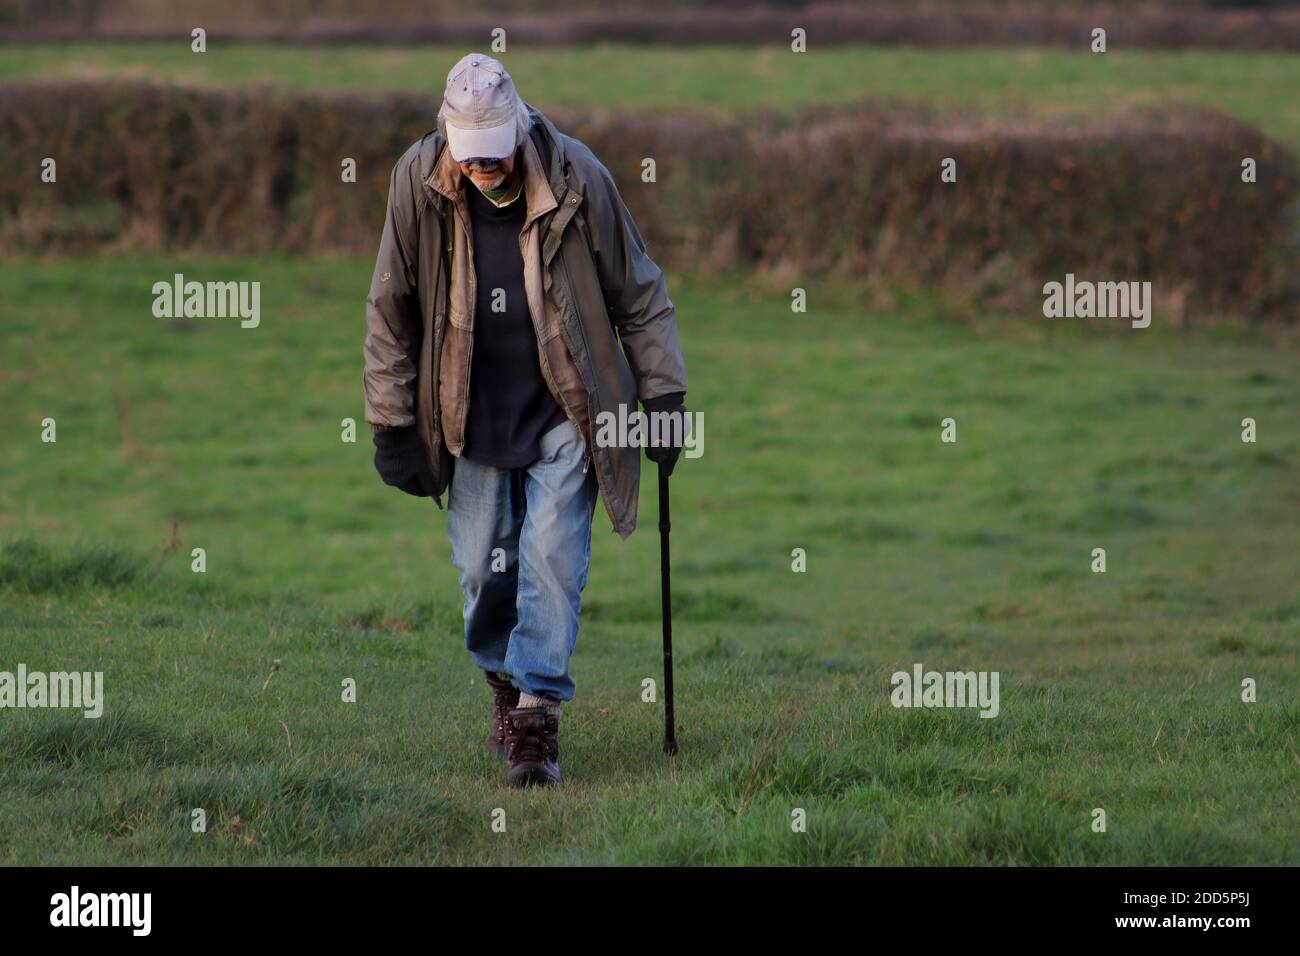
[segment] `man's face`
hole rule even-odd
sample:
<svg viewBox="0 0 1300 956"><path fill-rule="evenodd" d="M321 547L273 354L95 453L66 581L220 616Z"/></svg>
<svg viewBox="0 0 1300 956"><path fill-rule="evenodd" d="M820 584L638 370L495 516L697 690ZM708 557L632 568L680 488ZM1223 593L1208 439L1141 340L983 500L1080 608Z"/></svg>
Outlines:
<svg viewBox="0 0 1300 956"><path fill-rule="evenodd" d="M458 163L462 174L469 178L481 190L497 189L508 181L513 171L516 153L498 160L481 159Z"/></svg>

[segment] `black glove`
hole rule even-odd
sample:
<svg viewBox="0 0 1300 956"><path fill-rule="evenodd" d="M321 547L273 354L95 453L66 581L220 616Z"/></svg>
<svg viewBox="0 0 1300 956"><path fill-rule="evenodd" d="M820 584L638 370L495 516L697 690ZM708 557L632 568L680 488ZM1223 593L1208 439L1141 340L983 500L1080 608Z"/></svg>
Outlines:
<svg viewBox="0 0 1300 956"><path fill-rule="evenodd" d="M648 431L646 453L650 460L661 465L667 474L671 475L680 456L687 429L686 410L683 402L685 393L678 392L643 401L643 407L647 415L658 413L675 413L678 417L678 424L674 425L665 419L665 426L658 437L671 444L657 445L653 444L656 438L652 421L647 423Z"/></svg>
<svg viewBox="0 0 1300 956"><path fill-rule="evenodd" d="M374 463L377 471L385 483L417 497L433 497L433 478L428 463L425 447L414 426L407 426L374 432L373 438L376 449Z"/></svg>

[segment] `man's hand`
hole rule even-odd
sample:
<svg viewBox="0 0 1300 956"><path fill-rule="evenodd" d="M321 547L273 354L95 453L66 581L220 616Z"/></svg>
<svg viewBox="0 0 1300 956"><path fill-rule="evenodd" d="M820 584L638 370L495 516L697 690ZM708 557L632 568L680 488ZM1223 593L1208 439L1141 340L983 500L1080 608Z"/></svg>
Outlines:
<svg viewBox="0 0 1300 956"><path fill-rule="evenodd" d="M645 413L652 416L656 413L668 413L676 416L677 426L665 419L665 426L656 432L653 419L649 422L649 433L646 451L647 457L665 468L666 474L671 475L681 454L687 428L686 409L683 402L684 392L679 392L643 401Z"/></svg>
<svg viewBox="0 0 1300 956"><path fill-rule="evenodd" d="M376 448L374 463L377 471L385 483L417 497L433 497L433 478L428 463L425 447L414 426L377 430L373 437Z"/></svg>

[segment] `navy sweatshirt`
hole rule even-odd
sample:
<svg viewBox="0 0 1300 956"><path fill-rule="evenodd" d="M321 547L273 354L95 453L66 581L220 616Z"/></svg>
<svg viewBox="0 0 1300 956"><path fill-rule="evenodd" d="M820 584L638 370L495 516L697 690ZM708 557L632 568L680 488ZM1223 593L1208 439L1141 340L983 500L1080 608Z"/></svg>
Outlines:
<svg viewBox="0 0 1300 956"><path fill-rule="evenodd" d="M539 437L564 422L567 416L547 387L539 362L537 339L524 291L523 264L519 238L528 211L523 193L505 207L497 207L469 181L465 187L471 219L476 290L468 415L463 456L477 463L504 469L527 467L539 458ZM503 304L498 289L504 293L504 311L492 311Z"/></svg>

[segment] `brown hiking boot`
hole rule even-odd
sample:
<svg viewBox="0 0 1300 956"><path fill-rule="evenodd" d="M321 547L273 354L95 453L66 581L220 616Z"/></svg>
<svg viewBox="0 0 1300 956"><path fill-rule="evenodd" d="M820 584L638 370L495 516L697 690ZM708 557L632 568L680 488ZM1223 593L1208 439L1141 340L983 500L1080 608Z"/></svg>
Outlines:
<svg viewBox="0 0 1300 956"><path fill-rule="evenodd" d="M561 777L558 761L558 732L559 714L547 706L510 709L506 721L506 753L508 764L507 783L513 787L558 785Z"/></svg>
<svg viewBox="0 0 1300 956"><path fill-rule="evenodd" d="M517 706L520 692L507 680L503 680L494 673L484 670L485 678L494 695L492 722L487 741L488 750L493 757L502 758L506 755L506 723L509 712Z"/></svg>

